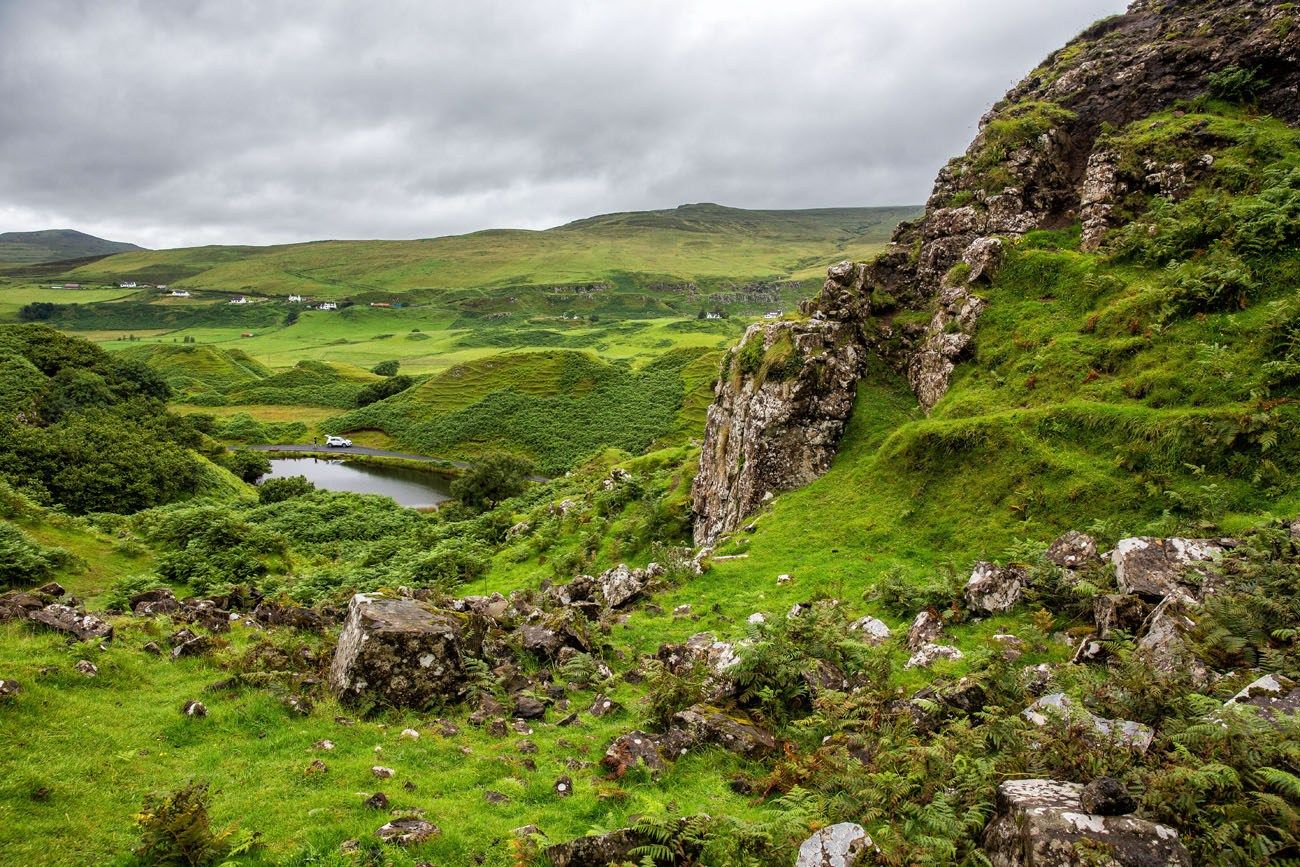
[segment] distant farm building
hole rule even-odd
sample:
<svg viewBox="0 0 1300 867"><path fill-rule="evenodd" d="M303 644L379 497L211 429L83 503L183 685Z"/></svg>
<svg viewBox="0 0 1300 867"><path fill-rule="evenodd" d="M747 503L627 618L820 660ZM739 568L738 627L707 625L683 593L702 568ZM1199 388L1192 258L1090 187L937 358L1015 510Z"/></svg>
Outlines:
<svg viewBox="0 0 1300 867"><path fill-rule="evenodd" d="M317 309L322 310L337 310L338 308L337 303L327 301L320 304Z"/></svg>
<svg viewBox="0 0 1300 867"><path fill-rule="evenodd" d="M64 289L66 284L62 283L51 283L50 286L51 289Z"/></svg>
<svg viewBox="0 0 1300 867"><path fill-rule="evenodd" d="M240 296L230 300L229 303L241 305L250 303L248 299L244 296Z"/></svg>
<svg viewBox="0 0 1300 867"><path fill-rule="evenodd" d="M253 332L241 332L241 338L251 338L255 336Z"/></svg>
<svg viewBox="0 0 1300 867"><path fill-rule="evenodd" d="M70 282L63 284L63 288L70 289L80 289L82 284Z"/></svg>
<svg viewBox="0 0 1300 867"><path fill-rule="evenodd" d="M302 303L304 300L304 296L297 294L290 294L287 299L289 303Z"/></svg>
<svg viewBox="0 0 1300 867"><path fill-rule="evenodd" d="M122 281L117 285L121 288L137 288L137 284L136 281Z"/></svg>
<svg viewBox="0 0 1300 867"><path fill-rule="evenodd" d="M190 293L186 290L180 289L170 291L169 297L184 298L190 297Z"/></svg>
<svg viewBox="0 0 1300 867"><path fill-rule="evenodd" d="M383 302L372 302L368 305L372 308L390 308L393 306L391 303Z"/></svg>

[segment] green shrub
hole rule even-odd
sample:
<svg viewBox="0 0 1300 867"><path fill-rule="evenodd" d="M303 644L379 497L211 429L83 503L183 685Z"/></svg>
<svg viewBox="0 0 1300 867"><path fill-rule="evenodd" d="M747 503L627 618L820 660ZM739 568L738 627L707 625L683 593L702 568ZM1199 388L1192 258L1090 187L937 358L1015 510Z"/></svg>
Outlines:
<svg viewBox="0 0 1300 867"><path fill-rule="evenodd" d="M211 799L208 784L192 782L166 795L152 795L147 798L141 811L135 818L142 839L135 853L141 864L162 867L200 867L214 863L232 853L233 827L218 831L212 828L209 813ZM243 851L248 851L249 845L238 847Z"/></svg>
<svg viewBox="0 0 1300 867"><path fill-rule="evenodd" d="M485 456L462 476L453 482L450 489L453 497L472 509L485 510L522 492L534 468L529 461L511 455L494 454Z"/></svg>
<svg viewBox="0 0 1300 867"><path fill-rule="evenodd" d="M280 477L267 479L258 486L258 493L259 501L263 504L277 503L295 497L303 496L316 490L315 485L303 476L292 476L290 477Z"/></svg>
<svg viewBox="0 0 1300 867"><path fill-rule="evenodd" d="M378 376L391 377L396 375L400 366L400 361L396 359L389 359L376 364L370 371Z"/></svg>
<svg viewBox="0 0 1300 867"><path fill-rule="evenodd" d="M70 564L72 557L61 548L47 548L32 540L18 528L7 522L0 520L0 580L9 586L36 584L49 579L56 570Z"/></svg>
<svg viewBox="0 0 1300 867"><path fill-rule="evenodd" d="M263 453L242 449L238 449L229 452L224 455L222 462L228 469L245 482L250 484L254 483L263 476L271 472L272 468L269 458Z"/></svg>
<svg viewBox="0 0 1300 867"><path fill-rule="evenodd" d="M1210 95L1217 99L1240 104L1253 104L1260 94L1268 88L1270 82L1259 74L1258 70L1246 69L1234 65L1207 76L1207 84Z"/></svg>

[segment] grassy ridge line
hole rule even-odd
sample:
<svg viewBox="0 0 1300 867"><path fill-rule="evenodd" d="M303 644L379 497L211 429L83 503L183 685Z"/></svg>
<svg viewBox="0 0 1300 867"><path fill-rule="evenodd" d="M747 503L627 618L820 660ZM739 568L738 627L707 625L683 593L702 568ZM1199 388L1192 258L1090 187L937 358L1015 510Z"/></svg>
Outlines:
<svg viewBox="0 0 1300 867"><path fill-rule="evenodd" d="M269 247L204 247L118 255L72 272L84 281L130 277L191 287L282 296L299 291L332 298L369 293L403 293L415 290L565 284L603 280L625 288L658 282L759 280L815 272L831 261L886 241L898 221L914 215L916 208L829 209L803 212L753 211L698 204L673 210L596 217L546 231L496 230L416 241L327 241Z"/></svg>

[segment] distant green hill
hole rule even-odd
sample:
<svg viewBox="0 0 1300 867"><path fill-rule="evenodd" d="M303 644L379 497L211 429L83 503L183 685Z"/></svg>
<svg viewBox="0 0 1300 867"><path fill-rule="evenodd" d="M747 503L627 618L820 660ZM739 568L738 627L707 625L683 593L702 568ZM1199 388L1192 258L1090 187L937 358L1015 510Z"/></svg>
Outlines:
<svg viewBox="0 0 1300 867"><path fill-rule="evenodd" d="M325 298L355 297L370 301L424 290L434 295L438 290L516 287L579 287L594 283L620 289L732 286L750 281L815 278L834 260L868 257L886 242L897 223L920 212L916 207L823 209L795 211L754 211L697 203L669 210L612 214L589 218L544 231L494 230L431 239L400 241L326 241L265 247L204 247L124 253L74 269L70 275L85 282L133 279L190 288L284 296L296 293Z"/></svg>
<svg viewBox="0 0 1300 867"><path fill-rule="evenodd" d="M0 233L0 263L29 264L60 261L130 252L142 252L143 248L130 243L110 241L73 230L63 229L26 232L14 232Z"/></svg>

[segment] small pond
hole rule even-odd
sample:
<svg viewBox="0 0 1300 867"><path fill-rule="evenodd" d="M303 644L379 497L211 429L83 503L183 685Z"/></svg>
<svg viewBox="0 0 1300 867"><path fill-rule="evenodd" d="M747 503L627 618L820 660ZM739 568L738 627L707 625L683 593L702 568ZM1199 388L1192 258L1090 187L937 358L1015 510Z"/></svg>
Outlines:
<svg viewBox="0 0 1300 867"><path fill-rule="evenodd" d="M450 479L436 473L406 468L314 457L271 458L272 471L260 480L303 475L320 489L389 496L404 506L422 508L431 507L450 499Z"/></svg>

